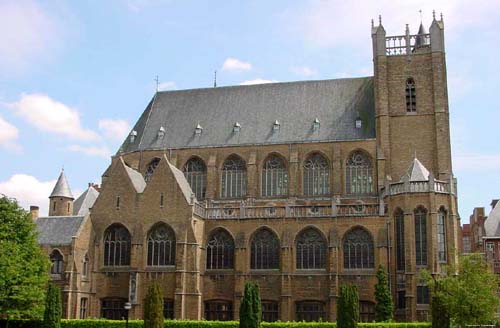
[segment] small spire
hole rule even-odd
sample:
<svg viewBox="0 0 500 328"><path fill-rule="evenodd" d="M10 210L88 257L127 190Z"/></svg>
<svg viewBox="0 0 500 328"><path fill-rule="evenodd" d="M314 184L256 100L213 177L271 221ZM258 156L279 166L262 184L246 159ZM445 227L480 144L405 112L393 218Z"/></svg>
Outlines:
<svg viewBox="0 0 500 328"><path fill-rule="evenodd" d="M420 16L420 22L422 25L422 11L420 8L419 12Z"/></svg>
<svg viewBox="0 0 500 328"><path fill-rule="evenodd" d="M406 24L406 26L405 33L408 34L410 33L409 26L409 24Z"/></svg>
<svg viewBox="0 0 500 328"><path fill-rule="evenodd" d="M215 70L214 73L214 88L218 87L217 86L217 70Z"/></svg>
<svg viewBox="0 0 500 328"><path fill-rule="evenodd" d="M432 11L433 19L434 21L435 19L435 10Z"/></svg>
<svg viewBox="0 0 500 328"><path fill-rule="evenodd" d="M382 19L380 14L379 17L379 26L382 25Z"/></svg>
<svg viewBox="0 0 500 328"><path fill-rule="evenodd" d="M160 91L159 90L159 78L157 74L154 80L156 83L156 92Z"/></svg>
<svg viewBox="0 0 500 328"><path fill-rule="evenodd" d="M440 16L441 21L443 21L443 14L441 11Z"/></svg>
<svg viewBox="0 0 500 328"><path fill-rule="evenodd" d="M60 175L52 192L49 198L54 197L65 197L69 198L74 199L73 195L72 194L68 183L64 173L64 167L61 171Z"/></svg>
<svg viewBox="0 0 500 328"><path fill-rule="evenodd" d="M374 21L375 20L371 19L371 27L374 28Z"/></svg>

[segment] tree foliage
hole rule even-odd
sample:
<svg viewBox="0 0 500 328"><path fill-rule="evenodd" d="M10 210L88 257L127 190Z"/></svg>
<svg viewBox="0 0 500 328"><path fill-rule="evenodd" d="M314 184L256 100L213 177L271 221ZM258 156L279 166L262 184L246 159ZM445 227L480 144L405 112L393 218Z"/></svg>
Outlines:
<svg viewBox="0 0 500 328"><path fill-rule="evenodd" d="M348 285L344 284L340 286L340 290L339 297L337 303L337 328L356 328L359 320L359 297L357 287L356 285Z"/></svg>
<svg viewBox="0 0 500 328"><path fill-rule="evenodd" d="M375 286L375 298L376 302L375 309L375 320L378 322L390 321L392 319L393 311L393 305L392 298L389 286L388 276L382 265L380 265L377 271L377 283Z"/></svg>
<svg viewBox="0 0 500 328"><path fill-rule="evenodd" d="M162 293L160 287L157 283L152 283L149 287L146 296L144 300L144 310L143 314L144 318L144 328L163 328L164 324L163 307L163 300Z"/></svg>
<svg viewBox="0 0 500 328"><path fill-rule="evenodd" d="M424 273L424 277L428 282L433 294L433 301L437 298L450 318L452 322L461 326L474 324L475 325L492 323L494 321L496 312L500 306L499 289L499 279L493 272L481 254L473 254L460 257L458 266L448 266L442 276L437 278L431 277L429 273Z"/></svg>
<svg viewBox="0 0 500 328"><path fill-rule="evenodd" d="M432 324L432 328L450 328L450 319L447 307L444 303L440 296L435 295L432 297L431 308Z"/></svg>
<svg viewBox="0 0 500 328"><path fill-rule="evenodd" d="M59 287L51 283L48 286L46 297L45 307L43 321L43 328L60 328L61 326L62 307L61 296L61 291Z"/></svg>
<svg viewBox="0 0 500 328"><path fill-rule="evenodd" d="M19 206L16 200L1 195L0 200L0 318L6 319L23 318L42 318L45 294L48 278L49 261L40 248L37 241L35 225L32 221L30 214Z"/></svg>
<svg viewBox="0 0 500 328"><path fill-rule="evenodd" d="M239 328L255 328L259 327L262 317L262 308L261 304L259 288L257 284L250 282L246 282L245 287L244 295L240 307L240 315Z"/></svg>

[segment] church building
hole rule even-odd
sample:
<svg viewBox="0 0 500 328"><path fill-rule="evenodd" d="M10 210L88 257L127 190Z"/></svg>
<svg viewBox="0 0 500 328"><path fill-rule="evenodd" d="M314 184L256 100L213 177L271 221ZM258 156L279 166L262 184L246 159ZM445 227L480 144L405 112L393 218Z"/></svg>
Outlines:
<svg viewBox="0 0 500 328"><path fill-rule="evenodd" d="M447 81L443 19L434 17L428 34L421 24L417 34L411 34L408 27L402 35L387 36L380 19L371 29L374 75L366 77L156 92L103 174L101 186L92 185L75 202L63 172L50 198L50 216L36 219L40 243L52 260L51 278L63 288L64 316L68 318L102 318L119 319L125 316L124 303L131 302L130 318L142 319L145 292L154 281L162 287L165 317L179 319L237 320L245 282L250 280L259 283L265 321L335 321L339 287L346 283L358 285L361 321L374 321L376 271L380 265L388 271L396 321L429 320L430 290L419 278L419 270L425 269L438 276L442 266L455 263L459 246L456 186L451 159Z"/></svg>

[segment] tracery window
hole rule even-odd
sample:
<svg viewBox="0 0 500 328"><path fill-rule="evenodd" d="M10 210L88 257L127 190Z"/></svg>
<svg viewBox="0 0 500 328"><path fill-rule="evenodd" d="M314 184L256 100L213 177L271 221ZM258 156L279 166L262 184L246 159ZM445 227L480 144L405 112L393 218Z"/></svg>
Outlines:
<svg viewBox="0 0 500 328"><path fill-rule="evenodd" d="M104 236L104 266L121 266L130 265L130 257L131 239L130 234L127 229L123 226L119 224L113 224L105 231Z"/></svg>
<svg viewBox="0 0 500 328"><path fill-rule="evenodd" d="M163 311L164 319L174 319L174 300L172 299L164 299L163 302Z"/></svg>
<svg viewBox="0 0 500 328"><path fill-rule="evenodd" d="M262 176L262 182L261 186L262 192L262 196L285 196L288 192L288 172L284 162L279 156L275 155L271 155L265 162L263 167Z"/></svg>
<svg viewBox="0 0 500 328"><path fill-rule="evenodd" d="M326 244L324 239L316 229L309 228L299 233L301 234L297 237L296 246L296 265L297 269L322 269L326 268Z"/></svg>
<svg viewBox="0 0 500 328"><path fill-rule="evenodd" d="M415 220L415 234L416 266L423 266L427 265L427 237L426 222L426 218L427 214L425 209L420 207L415 210L414 214Z"/></svg>
<svg viewBox="0 0 500 328"><path fill-rule="evenodd" d="M262 228L256 232L252 240L251 245L251 269L279 269L279 265L280 261L279 258L280 254L278 238L276 236L273 232L266 228Z"/></svg>
<svg viewBox="0 0 500 328"><path fill-rule="evenodd" d="M198 200L205 199L206 189L207 169L205 164L199 157L194 157L188 161L185 165L183 169L184 174L193 192Z"/></svg>
<svg viewBox="0 0 500 328"><path fill-rule="evenodd" d="M326 159L320 154L316 153L308 158L304 164L303 181L304 195L309 196L328 195L330 192L330 168L328 163Z"/></svg>
<svg viewBox="0 0 500 328"><path fill-rule="evenodd" d="M223 229L218 229L212 233L207 245L206 269L234 269L234 243L233 239L228 232Z"/></svg>
<svg viewBox="0 0 500 328"><path fill-rule="evenodd" d="M226 321L233 320L233 304L229 301L218 300L216 301L205 301L205 319L208 320Z"/></svg>
<svg viewBox="0 0 500 328"><path fill-rule="evenodd" d="M357 151L352 154L347 162L346 169L346 194L369 194L373 192L373 170L371 160L362 151Z"/></svg>
<svg viewBox="0 0 500 328"><path fill-rule="evenodd" d="M221 198L231 198L242 197L246 195L247 175L246 165L244 161L240 156L233 155L226 159L223 165L221 179Z"/></svg>
<svg viewBox="0 0 500 328"><path fill-rule="evenodd" d="M405 270L405 249L404 226L404 214L402 210L398 209L396 212L395 217L396 239L396 262L397 270Z"/></svg>
<svg viewBox="0 0 500 328"><path fill-rule="evenodd" d="M145 172L144 176L144 180L147 182L150 180L156 168L160 162L160 158L154 158L148 165Z"/></svg>
<svg viewBox="0 0 500 328"><path fill-rule="evenodd" d="M279 303L275 301L266 301L264 300L261 302L262 306L262 321L267 322L274 322L279 320Z"/></svg>
<svg viewBox="0 0 500 328"><path fill-rule="evenodd" d="M126 316L126 311L124 308L125 302L128 300L119 298L107 298L101 300L101 318L112 320L123 320Z"/></svg>
<svg viewBox="0 0 500 328"><path fill-rule="evenodd" d="M53 251L50 256L51 266L50 274L61 274L63 269L63 257L61 253L57 250L53 250Z"/></svg>
<svg viewBox="0 0 500 328"><path fill-rule="evenodd" d="M367 269L374 268L374 247L372 238L368 232L361 228L356 228L347 233L344 239L343 247L344 253L344 269Z"/></svg>
<svg viewBox="0 0 500 328"><path fill-rule="evenodd" d="M413 79L414 78L408 78L406 82L406 106L407 112L416 112L416 98L415 83Z"/></svg>
<svg viewBox="0 0 500 328"><path fill-rule="evenodd" d="M438 211L437 232L438 254L438 260L441 262L445 262L447 261L446 240L446 211L442 208Z"/></svg>
<svg viewBox="0 0 500 328"><path fill-rule="evenodd" d="M176 240L174 231L168 226L165 224L161 223L154 226L150 231L148 235L148 251L147 266L160 266L175 265Z"/></svg>
<svg viewBox="0 0 500 328"><path fill-rule="evenodd" d="M326 321L325 305L323 302L313 301L303 301L296 303L296 321L304 321L308 322L317 321L315 322L322 321Z"/></svg>

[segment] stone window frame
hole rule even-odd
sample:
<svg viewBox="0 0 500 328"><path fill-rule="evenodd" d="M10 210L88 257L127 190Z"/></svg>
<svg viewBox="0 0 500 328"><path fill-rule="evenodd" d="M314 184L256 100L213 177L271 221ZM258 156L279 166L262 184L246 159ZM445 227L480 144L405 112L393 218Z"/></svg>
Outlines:
<svg viewBox="0 0 500 328"><path fill-rule="evenodd" d="M375 262L374 239L371 233L365 228L360 226L356 226L348 230L345 234L343 240L343 260L344 270L373 270L375 267Z"/></svg>
<svg viewBox="0 0 500 328"><path fill-rule="evenodd" d="M110 320L123 320L126 316L126 311L123 307L128 300L124 298L110 297L102 298L100 303L101 305L101 312L100 310L101 317Z"/></svg>
<svg viewBox="0 0 500 328"><path fill-rule="evenodd" d="M401 208L397 208L394 213L395 236L396 248L396 271L405 271L405 233L404 229L405 223L405 216L404 212Z"/></svg>
<svg viewBox="0 0 500 328"><path fill-rule="evenodd" d="M280 317L280 302L271 300L263 300L261 301L262 309L262 321L267 322L274 322L279 321Z"/></svg>
<svg viewBox="0 0 500 328"><path fill-rule="evenodd" d="M159 222L154 224L148 232L147 237L147 267L158 267L175 266L176 262L176 235L171 226L163 222Z"/></svg>
<svg viewBox="0 0 500 328"><path fill-rule="evenodd" d="M347 158L345 169L345 191L347 195L369 195L374 193L374 177L373 160L369 153L361 149L356 149L351 152Z"/></svg>
<svg viewBox="0 0 500 328"><path fill-rule="evenodd" d="M53 249L50 255L51 266L50 269L50 274L53 275L59 276L63 273L64 257L62 253L59 249Z"/></svg>
<svg viewBox="0 0 500 328"><path fill-rule="evenodd" d="M144 180L146 183L150 181L151 178L159 164L162 158L156 157L149 162L146 168L144 175Z"/></svg>
<svg viewBox="0 0 500 328"><path fill-rule="evenodd" d="M224 228L220 227L213 230L208 236L206 247L206 270L234 270L235 246L234 237Z"/></svg>
<svg viewBox="0 0 500 328"><path fill-rule="evenodd" d="M427 246L428 248L427 235L427 222L428 212L426 208L422 206L418 206L414 211L415 231L415 256L416 266L424 267L428 265L428 253Z"/></svg>
<svg viewBox="0 0 500 328"><path fill-rule="evenodd" d="M296 269L301 270L306 270L310 269L315 270L322 270L326 269L328 252L327 243L322 233L317 228L309 226L305 228L297 235L295 244L296 254Z"/></svg>
<svg viewBox="0 0 500 328"><path fill-rule="evenodd" d="M86 319L88 314L88 308L89 302L87 297L81 297L80 300L80 319Z"/></svg>
<svg viewBox="0 0 500 328"><path fill-rule="evenodd" d="M187 160L183 167L183 171L184 175L192 190L195 195L197 200L201 200L205 199L206 195L207 187L207 166L204 160L197 156L193 156Z"/></svg>
<svg viewBox="0 0 500 328"><path fill-rule="evenodd" d="M221 168L220 189L221 198L241 198L246 196L247 192L247 169L245 160L240 156L236 154L230 154L224 161Z"/></svg>
<svg viewBox="0 0 500 328"><path fill-rule="evenodd" d="M314 151L307 155L302 167L302 187L304 196L328 196L331 192L330 186L331 172L331 166L327 156L318 151Z"/></svg>
<svg viewBox="0 0 500 328"><path fill-rule="evenodd" d="M446 230L447 232L446 225L447 212L444 207L440 207L437 214L437 243L438 261L441 263L447 263L447 241Z"/></svg>
<svg viewBox="0 0 500 328"><path fill-rule="evenodd" d="M286 197L289 192L289 182L288 161L280 154L276 153L268 154L262 164L261 177L261 197Z"/></svg>
<svg viewBox="0 0 500 328"><path fill-rule="evenodd" d="M327 321L327 315L326 306L325 302L316 300L302 300L295 302L295 321L315 322L322 321Z"/></svg>
<svg viewBox="0 0 500 328"><path fill-rule="evenodd" d="M234 311L233 313L234 307L232 301L228 300L214 299L216 300L206 300L204 303L204 319L206 320L229 321L233 320L234 316Z"/></svg>
<svg viewBox="0 0 500 328"><path fill-rule="evenodd" d="M406 79L405 88L406 110L407 113L415 113L417 112L416 91L416 85L415 81L413 77L409 77Z"/></svg>
<svg viewBox="0 0 500 328"><path fill-rule="evenodd" d="M131 257L131 235L128 229L123 225L119 223L113 223L105 230L103 239L104 253L103 263L105 267L129 266Z"/></svg>
<svg viewBox="0 0 500 328"><path fill-rule="evenodd" d="M280 270L280 241L278 236L275 231L266 226L264 226L255 230L250 241L250 270Z"/></svg>

